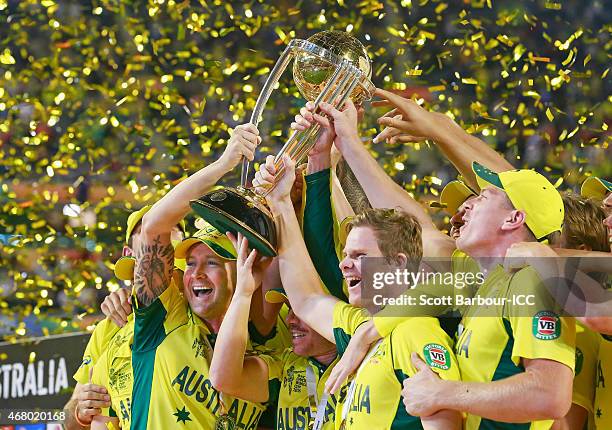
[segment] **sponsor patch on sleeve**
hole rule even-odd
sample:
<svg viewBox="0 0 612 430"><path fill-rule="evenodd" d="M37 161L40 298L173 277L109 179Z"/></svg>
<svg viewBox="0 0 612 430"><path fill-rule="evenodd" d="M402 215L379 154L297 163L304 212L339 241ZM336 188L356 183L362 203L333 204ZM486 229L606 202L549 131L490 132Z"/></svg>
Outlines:
<svg viewBox="0 0 612 430"><path fill-rule="evenodd" d="M443 346L439 344L434 343L430 343L424 346L423 352L425 360L430 367L438 368L444 370L450 369L451 363L449 351Z"/></svg>
<svg viewBox="0 0 612 430"><path fill-rule="evenodd" d="M532 322L532 331L535 338L542 340L553 340L559 338L561 333L561 323L559 317L554 312L548 311L540 311L534 315Z"/></svg>

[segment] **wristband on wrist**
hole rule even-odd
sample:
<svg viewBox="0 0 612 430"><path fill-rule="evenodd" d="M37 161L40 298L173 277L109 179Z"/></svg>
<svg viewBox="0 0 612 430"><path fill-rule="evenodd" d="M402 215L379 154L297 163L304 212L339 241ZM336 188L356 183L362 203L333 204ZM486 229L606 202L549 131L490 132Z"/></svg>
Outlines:
<svg viewBox="0 0 612 430"><path fill-rule="evenodd" d="M91 423L85 423L80 420L78 416L78 403L77 403L74 414L75 418L75 419L80 426L88 428L90 427Z"/></svg>

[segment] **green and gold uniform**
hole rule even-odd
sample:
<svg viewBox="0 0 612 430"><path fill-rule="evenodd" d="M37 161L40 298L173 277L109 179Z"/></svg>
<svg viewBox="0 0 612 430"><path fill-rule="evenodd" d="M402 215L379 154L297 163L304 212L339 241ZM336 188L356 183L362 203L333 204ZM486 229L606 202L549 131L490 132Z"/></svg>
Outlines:
<svg viewBox="0 0 612 430"><path fill-rule="evenodd" d="M330 168L304 176L303 202L301 215L304 240L325 290L342 300L346 300L342 273L339 269L334 239L336 233L331 200L331 181ZM258 349L263 346L266 354L271 350L275 351L274 357L282 357L281 361L277 360L270 374L272 378L280 378L284 371L294 366L296 375L304 375L309 361L316 367L316 362L286 351L291 348L291 339L286 319L289 308L283 304L279 314L277 324L269 335L264 336L259 333L253 324L249 323L249 336L254 346ZM276 393L271 392L268 408L262 417L261 423L270 427L274 421L277 428L302 428L302 423L308 425L307 419L310 411L307 391L295 392L281 384ZM318 390L322 391L330 369L318 373ZM327 405L328 415L335 409L331 407L331 402L335 402L335 395ZM275 405L275 401L282 401L285 406ZM331 428L327 420L323 428ZM290 362L289 367L285 368L286 362ZM286 376L281 381L286 382Z"/></svg>
<svg viewBox="0 0 612 430"><path fill-rule="evenodd" d="M106 387L111 399L111 403L112 411L110 415L119 417L121 429L129 429L131 421L132 393L133 383L131 344L133 340L134 324L133 318L130 318L127 324L116 332L114 337L109 340L106 344L106 348L95 364L92 376L92 383Z"/></svg>
<svg viewBox="0 0 612 430"><path fill-rule="evenodd" d="M326 291L343 301L347 301L344 279L339 267L339 262L335 247L335 242L337 222L334 218L333 203L331 199L332 178L330 168L304 176L304 193L305 199L303 219L303 236L309 254Z"/></svg>
<svg viewBox="0 0 612 430"><path fill-rule="evenodd" d="M531 316L523 316L527 311L509 301L503 306L470 306L463 317L455 350L463 381L490 382L506 378L525 371L520 359L548 359L564 364L573 370L575 359L575 321L571 318L560 318L551 310L555 307L541 294L535 294L535 306L528 309L542 309ZM534 294L541 282L535 270L529 266L513 274L506 273L502 266L498 264L488 275L485 281L476 294L476 298L495 298L502 299L520 295ZM466 429L549 429L553 421L541 421L524 424L502 423L467 414Z"/></svg>
<svg viewBox="0 0 612 430"><path fill-rule="evenodd" d="M76 381L81 384L87 384L89 381L89 371L95 364L104 351L110 339L112 339L120 328L113 322L108 317L98 322L90 338L83 354L83 359L81 364L73 376ZM133 319L133 315L131 313L128 319Z"/></svg>
<svg viewBox="0 0 612 430"><path fill-rule="evenodd" d="M598 430L608 430L612 428L612 336L602 335L600 340L599 353L595 378L595 395L594 414L595 428Z"/></svg>
<svg viewBox="0 0 612 430"><path fill-rule="evenodd" d="M600 335L577 322L576 325L576 353L575 374L573 388L572 403L576 404L588 411L588 416L589 424L593 422L595 387L594 381L596 376L598 352L599 349Z"/></svg>
<svg viewBox="0 0 612 430"><path fill-rule="evenodd" d="M314 377L316 386L316 403L317 407L324 392L326 381L337 360L333 361L328 367L312 358L300 356L295 353L289 348L280 355L268 363L269 369L269 377L278 388L276 419L276 430L308 430L310 420L315 420L314 411L311 411L309 394L307 384L309 369L310 368ZM335 424L335 414L338 401L337 395L330 395L325 408L325 420L322 428L328 430L333 429Z"/></svg>
<svg viewBox="0 0 612 430"><path fill-rule="evenodd" d="M375 346L376 350L358 371L354 381L355 385L355 393L348 410L345 423L347 429L402 429L406 430L422 428L420 418L408 415L401 400L401 392L404 379L413 375L417 372L411 361L411 352L417 352L442 379L453 380L460 380L459 368L453 353L451 339L441 328L437 319L428 317L415 317L406 320L395 328L391 333ZM344 352L347 342L360 324L368 319L365 310L340 302L335 306L333 315L334 334L340 354ZM342 418L342 405L337 405L336 422L339 428Z"/></svg>
<svg viewBox="0 0 612 430"><path fill-rule="evenodd" d="M196 429L214 429L217 418L225 412L233 418L239 429L255 429L264 408L261 404L257 404L221 395L213 387L208 377L210 359L215 338L214 334L210 333L202 320L192 313L186 300L177 288L168 287L150 306L135 310L134 340L132 354L132 365L134 376L131 429L166 429L173 428Z"/></svg>
<svg viewBox="0 0 612 430"><path fill-rule="evenodd" d="M286 322L286 319L289 309L285 304L281 308L277 317L277 322L270 333L265 336L259 333L254 324L250 322L248 328L249 334L249 338L253 347L256 348L263 347L264 350L272 350L280 355L283 351L291 346L291 337L289 329Z"/></svg>

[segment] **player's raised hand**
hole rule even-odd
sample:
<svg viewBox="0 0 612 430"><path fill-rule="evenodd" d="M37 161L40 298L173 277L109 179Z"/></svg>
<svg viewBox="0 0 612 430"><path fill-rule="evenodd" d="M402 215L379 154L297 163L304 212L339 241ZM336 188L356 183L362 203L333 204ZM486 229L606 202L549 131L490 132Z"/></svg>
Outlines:
<svg viewBox="0 0 612 430"><path fill-rule="evenodd" d="M129 314L132 312L131 301L131 294L129 290L125 288L121 288L116 291L106 296L101 305L101 310L105 316L113 321L117 326L122 327L127 323Z"/></svg>
<svg viewBox="0 0 612 430"><path fill-rule="evenodd" d="M305 106L300 109L300 113L295 116L295 121L291 123L292 130L301 131L306 131L316 123L326 124L322 127L322 131L319 136L313 147L308 154L311 157L323 154L329 155L335 136L335 132L328 119L318 113L315 113L314 102L308 101Z"/></svg>
<svg viewBox="0 0 612 430"><path fill-rule="evenodd" d="M259 170L255 175L253 182L254 187L256 192L261 195L265 195L268 202L271 206L286 199L290 202L290 193L295 180L295 162L285 153L282 158L282 165L277 168L274 162L274 155L267 156L266 163L261 165Z"/></svg>
<svg viewBox="0 0 612 430"><path fill-rule="evenodd" d="M265 270L273 260L268 257L259 257L256 249L250 250L247 238L238 232L238 238L228 232L227 235L237 252L237 258L236 262L237 276L236 290L235 294L243 294L250 297L261 284Z"/></svg>
<svg viewBox="0 0 612 430"><path fill-rule="evenodd" d="M328 118L318 119L315 116L315 120L324 128L333 128L336 135L335 144L341 153L348 145L360 143L357 126L358 120L358 111L353 103L349 98L340 111L332 105L323 101L320 105L321 111L326 114Z"/></svg>
<svg viewBox="0 0 612 430"><path fill-rule="evenodd" d="M257 145L261 142L258 129L254 124L248 123L237 126L234 130L222 155L219 159L219 162L228 170L235 168L242 160L243 156L250 161L253 161Z"/></svg>
<svg viewBox="0 0 612 430"><path fill-rule="evenodd" d="M379 135L374 138L374 143L385 140L389 142L397 141L404 142L421 141L427 139L434 138L440 119L441 114L429 111L421 107L415 101L400 96L388 91L381 89L376 89L375 94L383 99L372 103L373 106L389 106L393 109L378 119L379 124L386 127Z"/></svg>

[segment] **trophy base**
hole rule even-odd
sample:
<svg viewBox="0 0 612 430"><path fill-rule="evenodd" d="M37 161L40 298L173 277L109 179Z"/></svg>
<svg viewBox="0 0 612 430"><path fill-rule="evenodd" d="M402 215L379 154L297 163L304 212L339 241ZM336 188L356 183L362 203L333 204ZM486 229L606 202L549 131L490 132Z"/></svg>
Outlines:
<svg viewBox="0 0 612 430"><path fill-rule="evenodd" d="M275 226L271 214L259 197L249 190L241 189L223 188L206 194L201 197L190 202L191 207L194 212L222 233L229 232L234 234L241 233L246 237L249 242L250 247L257 249L261 255L271 257L277 256L277 240Z"/></svg>

